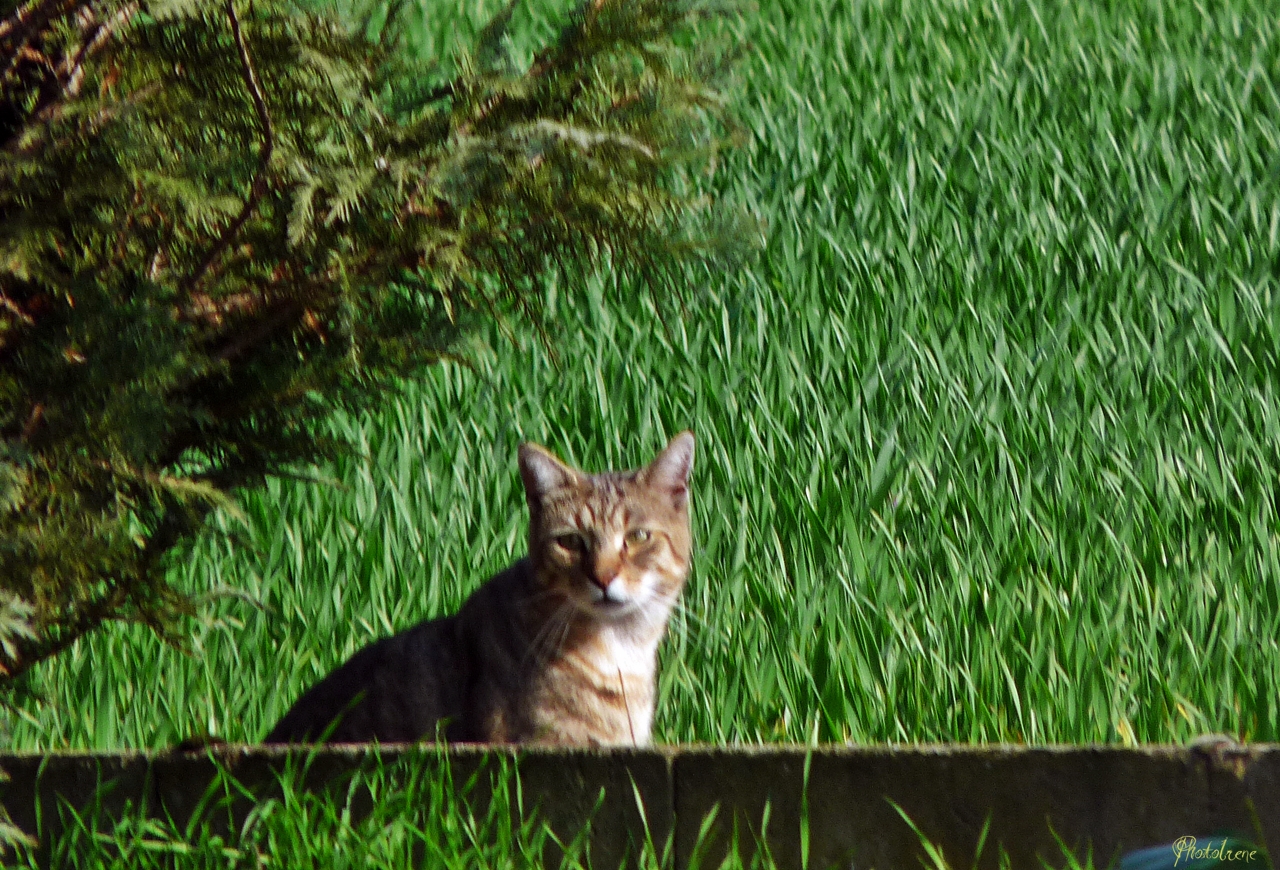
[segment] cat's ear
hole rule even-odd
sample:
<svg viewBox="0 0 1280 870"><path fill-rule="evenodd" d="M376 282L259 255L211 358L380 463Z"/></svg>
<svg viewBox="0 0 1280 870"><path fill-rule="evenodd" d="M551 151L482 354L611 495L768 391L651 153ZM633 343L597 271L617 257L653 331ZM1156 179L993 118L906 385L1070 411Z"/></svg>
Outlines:
<svg viewBox="0 0 1280 870"><path fill-rule="evenodd" d="M675 436L668 445L643 472L643 478L649 486L669 493L677 509L683 509L687 503L688 495L688 482L693 463L694 453L694 437L692 432L686 430Z"/></svg>
<svg viewBox="0 0 1280 870"><path fill-rule="evenodd" d="M529 504L533 506L541 503L547 494L559 489L577 486L582 481L579 473L562 462L547 449L535 444L527 442L519 446L519 468Z"/></svg>

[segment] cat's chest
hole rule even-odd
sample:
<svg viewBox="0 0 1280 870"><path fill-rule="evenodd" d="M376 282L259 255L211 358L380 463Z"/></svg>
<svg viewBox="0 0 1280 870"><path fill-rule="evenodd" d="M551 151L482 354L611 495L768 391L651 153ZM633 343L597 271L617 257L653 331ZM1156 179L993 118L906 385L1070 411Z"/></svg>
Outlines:
<svg viewBox="0 0 1280 870"><path fill-rule="evenodd" d="M640 642L608 633L601 633L563 649L536 681L528 713L536 739L546 739L551 742L586 744L644 744L648 742L653 713L656 660L656 643Z"/></svg>
<svg viewBox="0 0 1280 870"><path fill-rule="evenodd" d="M652 681L655 673L657 641L650 639L638 640L623 633L610 631L606 629L596 633L579 644L573 652L582 665L599 675L615 681L620 677L630 680Z"/></svg>

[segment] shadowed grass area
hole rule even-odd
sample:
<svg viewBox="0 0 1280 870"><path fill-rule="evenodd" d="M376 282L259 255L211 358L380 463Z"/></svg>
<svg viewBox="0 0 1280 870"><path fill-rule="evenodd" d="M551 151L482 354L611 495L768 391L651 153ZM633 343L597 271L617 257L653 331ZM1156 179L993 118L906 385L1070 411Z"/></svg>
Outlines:
<svg viewBox="0 0 1280 870"><path fill-rule="evenodd" d="M556 364L533 338L490 335L472 370L444 364L377 418L344 422L363 455L322 471L336 486L281 481L247 500L237 543L210 538L174 568L189 588L216 598L194 623L191 656L164 648L146 631L120 628L83 643L32 680L45 703L29 703L9 728L21 748L161 746L196 732L256 740L308 685L371 639L449 610L523 550L526 519L514 460L518 441L532 438L589 469L639 465L679 428L695 429L695 570L663 655L657 741L1178 741L1212 730L1251 740L1280 740L1280 545L1276 496L1280 459L1280 23L1265 0L1225 0L1209 10L1173 0L1061 3L1044 0L763 1L744 21L743 112L750 139L707 182L753 205L768 222L766 250L742 274L690 276L684 316L660 315L642 291L604 270L588 308L557 311Z"/></svg>
<svg viewBox="0 0 1280 870"><path fill-rule="evenodd" d="M303 787L311 759L299 756L278 775L275 789L250 788L220 764L202 800L189 819L171 819L145 806L130 804L122 812L104 809L112 785L104 786L90 805L80 810L62 805L57 836L39 831L43 850L19 849L14 866L71 868L280 867L442 868L539 867L547 855L558 857L557 867L582 867L587 859L584 837L560 841L532 811L522 820L516 810L524 805L519 779L504 759L494 757L495 768L455 783L447 762L428 769L418 766L384 766L376 756L362 767L333 780L325 790ZM651 844L637 866L657 867L661 857ZM250 794L258 794L256 803L245 803Z"/></svg>
<svg viewBox="0 0 1280 870"><path fill-rule="evenodd" d="M393 758L366 751L357 756L293 754L280 768L247 770L232 757L188 773L207 785L203 798L158 807L139 800L141 779L107 782L95 793L76 795L42 817L35 837L15 852L0 853L7 867L108 868L218 867L518 868L541 867L577 870L623 866L646 870L676 866L690 870L769 870L776 867L861 867L870 859L879 867L954 870L977 867L1143 870L1273 867L1260 843L1239 835L1190 836L1136 849L1059 836L1051 820L1048 830L994 824L990 814L976 830L976 818L932 813L932 824L920 825L895 801L881 797L899 818L872 828L893 845L870 842L864 819L861 836L832 849L833 820L829 812L811 814L807 799L785 811L767 802L758 816L719 805L703 816L689 807L692 817L655 815L636 785L618 792L587 774L583 794L571 796L547 790L548 781L501 752L483 756L430 747ZM1047 832L1053 841L1031 854L1026 838L1042 839ZM560 819L556 834L540 813L543 808ZM618 799L639 811L639 816L618 815ZM570 812L580 830L567 830L566 803L578 805ZM173 802L176 784L171 781L159 791ZM1260 820L1255 814L1253 836L1261 838ZM855 797L861 812L876 811ZM828 861L845 848L845 857L833 864ZM941 825L946 845L934 839ZM811 829L819 852L810 851Z"/></svg>

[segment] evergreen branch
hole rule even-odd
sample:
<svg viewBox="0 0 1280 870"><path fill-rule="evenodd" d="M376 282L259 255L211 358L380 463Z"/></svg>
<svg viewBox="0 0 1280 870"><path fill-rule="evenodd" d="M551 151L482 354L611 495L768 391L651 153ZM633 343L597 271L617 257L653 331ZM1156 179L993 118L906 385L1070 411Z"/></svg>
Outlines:
<svg viewBox="0 0 1280 870"><path fill-rule="evenodd" d="M92 6L86 6L81 13L81 27L84 37L73 61L68 55L58 76L64 98L73 98L78 95L83 79L86 61L102 47L116 30L133 17L139 8L138 2L130 2L123 5L105 22L96 22Z"/></svg>
<svg viewBox="0 0 1280 870"><path fill-rule="evenodd" d="M427 105L454 96L458 85L457 81L442 83L426 93L422 98L422 104Z"/></svg>
<svg viewBox="0 0 1280 870"><path fill-rule="evenodd" d="M657 159L654 150L638 139L627 134L581 129L543 118L526 128L514 128L510 135L522 134L527 131L550 134L560 141L570 143L584 151L590 151L599 145L609 143L638 153L651 161Z"/></svg>
<svg viewBox="0 0 1280 870"><path fill-rule="evenodd" d="M100 597L93 605L79 610L74 618L61 621L59 636L32 643L19 643L16 655L4 657L8 660L0 664L5 680L12 682L43 660L62 653L83 635L96 628L109 619L114 611L120 606L117 596L113 595Z"/></svg>
<svg viewBox="0 0 1280 870"><path fill-rule="evenodd" d="M0 287L0 310L6 311L14 320L24 325L32 325L35 321L25 310L6 295L4 289Z"/></svg>
<svg viewBox="0 0 1280 870"><path fill-rule="evenodd" d="M141 7L136 0L124 4L104 21L99 21L92 2L63 3L62 14L68 14L80 3L76 16L80 39L76 45L67 47L60 62L36 51L27 42L16 47L5 75L10 77L24 59L44 69L44 74L36 87L39 96L29 113L29 124L47 125L53 122L70 101L79 95L87 65L91 58L106 46L113 35L133 18ZM86 131L100 128L118 112L118 107L104 105L85 126ZM21 148L20 128L4 145L5 152L16 154L38 147L39 139L29 142L27 148ZM28 40L35 35L28 33Z"/></svg>
<svg viewBox="0 0 1280 870"><path fill-rule="evenodd" d="M683 161L716 134L724 110L701 85L705 67L674 62L677 55L703 56L706 45L685 46L674 34L698 14L700 0L588 0L523 74L503 58L503 21L487 29L487 61L440 78L397 50L391 28L372 35L297 10L291 0L255 0L241 20L232 0L10 0L0 24L0 116L0 147L20 153L0 164L0 430L11 453L0 459L0 576L35 605L38 639L0 658L19 673L111 620L134 619L168 632L191 607L165 580L159 556L199 531L212 489L226 494L337 456L342 446L322 433L335 409L368 409L491 317L505 338L530 326L554 356L556 326L539 291L548 267L579 276L608 252L612 263L671 285L702 242L686 231L707 207L679 182Z"/></svg>
<svg viewBox="0 0 1280 870"><path fill-rule="evenodd" d="M227 248L253 213L268 187L268 173L275 146L274 126L234 6L234 0L227 0L225 8L239 56L241 67L241 75L250 94L261 129L263 141L259 156L259 168L250 186L249 195L236 218L225 228L194 272L184 283L184 289L188 292L195 288L215 262Z"/></svg>
<svg viewBox="0 0 1280 870"><path fill-rule="evenodd" d="M0 665L4 670L3 679L10 685L39 662L63 652L84 635L108 621L122 619L121 610L153 581L152 576L158 569L162 558L185 534L189 534L193 511L203 516L208 511L187 507L183 513L189 515L186 523L177 521L178 511L171 508L166 512L140 554L132 576L105 577L106 589L92 601L76 608L74 616L59 616L57 634L51 637L44 631L36 640L18 641L15 645L18 651L16 656L4 655Z"/></svg>
<svg viewBox="0 0 1280 870"><path fill-rule="evenodd" d="M27 4L18 8L7 18L0 22L0 55L13 58L6 74L12 72L21 48L29 44L34 35L44 30L51 21L67 13L86 0L31 0Z"/></svg>
<svg viewBox="0 0 1280 870"><path fill-rule="evenodd" d="M281 305L270 315L261 319L250 329L237 336L235 341L213 353L213 359L220 362L230 361L242 355L245 351L267 338L279 328L302 315L304 306L299 301L291 300Z"/></svg>
<svg viewBox="0 0 1280 870"><path fill-rule="evenodd" d="M115 617L128 598L124 588L109 582L109 591L87 606L78 609L74 617L61 619L57 636L52 638L45 635L41 640L16 643L18 653L14 656L4 655L5 661L0 663L4 679L11 683L41 661L62 653L85 634Z"/></svg>
<svg viewBox="0 0 1280 870"><path fill-rule="evenodd" d="M227 0L226 10L238 51L242 67L242 74L252 99L261 126L264 139L264 145L261 157L264 172L274 146L274 127L259 83L258 76L249 52L234 5L234 0Z"/></svg>
<svg viewBox="0 0 1280 870"><path fill-rule="evenodd" d="M35 640L37 636L30 622L30 618L35 612L34 606L9 590L0 590L0 648L7 657L11 659L17 655L17 638ZM0 676L7 672L0 664Z"/></svg>

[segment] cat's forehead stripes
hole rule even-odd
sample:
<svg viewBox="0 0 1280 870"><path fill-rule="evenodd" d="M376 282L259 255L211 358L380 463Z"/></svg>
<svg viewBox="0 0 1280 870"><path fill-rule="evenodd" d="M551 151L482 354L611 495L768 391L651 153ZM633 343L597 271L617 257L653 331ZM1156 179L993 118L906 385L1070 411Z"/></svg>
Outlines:
<svg viewBox="0 0 1280 870"><path fill-rule="evenodd" d="M542 507L550 514L560 514L583 529L599 526L625 525L631 521L632 515L629 502L635 495L635 475L591 475L585 477L586 486L580 489L567 489L547 494Z"/></svg>

